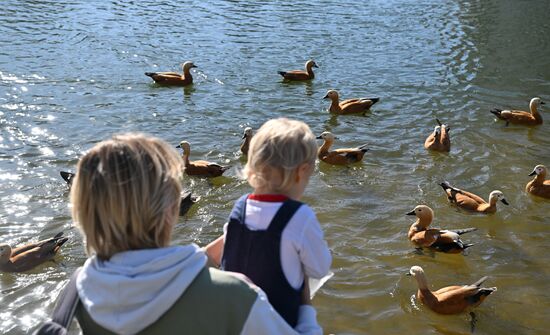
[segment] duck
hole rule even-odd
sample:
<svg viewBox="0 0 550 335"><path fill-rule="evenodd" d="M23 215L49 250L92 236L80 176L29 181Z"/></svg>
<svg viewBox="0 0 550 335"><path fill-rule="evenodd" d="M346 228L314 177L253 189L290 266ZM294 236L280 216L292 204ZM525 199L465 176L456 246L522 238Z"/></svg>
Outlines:
<svg viewBox="0 0 550 335"><path fill-rule="evenodd" d="M343 148L330 151L329 150L333 143L336 138L331 132L326 131L316 138L325 140L323 144L318 150L318 158L322 161L329 164L336 165L347 165L360 162L363 158L368 149L366 144L356 148Z"/></svg>
<svg viewBox="0 0 550 335"><path fill-rule="evenodd" d="M191 192L185 192L181 197L179 212L179 216L183 216L188 212L192 205L198 201L198 198L194 197ZM60 173L61 177L65 180L70 189L75 176L75 173L63 171L60 171Z"/></svg>
<svg viewBox="0 0 550 335"><path fill-rule="evenodd" d="M194 68L198 67L191 61L186 61L181 65L183 73L173 72L145 72L145 75L151 77L157 84L175 86L185 86L189 85L193 83L193 78L190 72L190 68Z"/></svg>
<svg viewBox="0 0 550 335"><path fill-rule="evenodd" d="M69 238L63 236L63 232L60 232L53 237L33 243L29 243L25 245L14 248L7 244L0 244L0 272L22 272L27 271L53 258L68 239Z"/></svg>
<svg viewBox="0 0 550 335"><path fill-rule="evenodd" d="M425 149L442 152L449 152L451 145L449 132L450 128L449 126L440 122L437 118L436 120L438 124L435 128L432 134L429 135L425 141L424 145Z"/></svg>
<svg viewBox="0 0 550 335"><path fill-rule="evenodd" d="M182 157L184 161L184 165L185 173L190 176L215 177L220 176L231 167L228 166L223 166L218 164L202 160L194 161L189 161L190 151L190 145L187 141L183 141L175 148L181 148L183 151Z"/></svg>
<svg viewBox="0 0 550 335"><path fill-rule="evenodd" d="M305 64L305 70L277 71L285 80L292 81L304 81L314 79L314 73L312 68L318 68L318 65L312 60L308 60Z"/></svg>
<svg viewBox="0 0 550 335"><path fill-rule="evenodd" d="M479 306L488 296L497 291L496 287L485 288L480 286L489 278L485 276L474 283L469 285L462 285L448 286L435 291L429 290L427 279L423 269L416 265L411 267L407 274L415 278L418 285L418 290L416 296L422 303L436 313L448 315L462 313L472 308Z"/></svg>
<svg viewBox="0 0 550 335"><path fill-rule="evenodd" d="M450 202L463 209L479 213L490 214L495 213L497 208L496 203L500 200L504 205L509 205L508 201L504 197L503 193L499 190L495 190L490 193L488 202L479 196L469 192L453 187L446 181L439 184L444 190Z"/></svg>
<svg viewBox="0 0 550 335"><path fill-rule="evenodd" d="M418 218L410 227L408 233L409 240L418 248L430 248L436 251L447 253L460 253L474 244L465 244L460 238L460 235L477 230L477 228L471 228L452 230L445 230L433 228L429 228L434 216L433 210L429 207L425 205L419 205L405 215L414 215Z"/></svg>
<svg viewBox="0 0 550 335"><path fill-rule="evenodd" d="M539 97L535 97L531 99L529 106L530 112L517 110L502 110L497 108L490 110L498 119L505 120L508 127L509 123L521 125L534 126L543 124L543 120L541 116L538 111L538 106L546 104Z"/></svg>
<svg viewBox="0 0 550 335"><path fill-rule="evenodd" d="M244 155L248 155L249 145L250 147L250 142L253 136L253 131L251 127L246 127L244 130L242 138L243 140L241 144L240 149L243 154Z"/></svg>
<svg viewBox="0 0 550 335"><path fill-rule="evenodd" d="M526 186L526 192L541 197L550 199L550 180L545 180L547 173L547 168L543 165L537 165L534 169L528 176L535 176L535 178L529 182Z"/></svg>
<svg viewBox="0 0 550 335"><path fill-rule="evenodd" d="M369 110L371 106L378 102L380 98L363 98L349 99L339 102L339 93L335 90L329 90L323 99L331 99L331 104L329 108L329 113L340 114L352 114L363 113Z"/></svg>

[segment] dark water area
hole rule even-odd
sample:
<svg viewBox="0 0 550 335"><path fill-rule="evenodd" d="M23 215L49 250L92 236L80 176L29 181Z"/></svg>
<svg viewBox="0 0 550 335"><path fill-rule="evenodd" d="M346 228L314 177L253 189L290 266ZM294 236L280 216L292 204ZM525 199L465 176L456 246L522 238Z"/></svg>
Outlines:
<svg viewBox="0 0 550 335"><path fill-rule="evenodd" d="M417 284L403 274L413 265L422 265L432 288L471 283L488 274L487 284L499 290L476 309L478 320L476 334L544 334L550 325L550 257L546 249L550 247L550 201L526 195L524 188L535 165L550 165L550 114L546 106L541 112L546 124L533 128L503 125L488 112L493 108L527 109L531 98L537 96L550 103L550 2L546 0L412 1L314 2L177 1L149 2L112 1L4 1L0 10L0 242L15 245L64 231L70 239L55 260L22 274L0 273L0 334L26 333L49 316L58 293L86 257L78 230L72 226L67 188L58 171L72 170L83 152L115 133L140 130L176 144L185 139L191 143L192 159L208 159L233 166L225 176L213 180L185 179L185 186L201 199L176 227L174 243L206 243L218 236L235 199L251 189L237 174L245 162L238 151L242 132L247 125L256 129L268 119L283 116L306 121L315 133L330 131L340 138L334 146L371 145L363 163L346 168L318 164L303 199L317 212L333 255L334 276L313 299L326 334L469 334L469 315L443 316L434 314L412 298ZM478 227L466 240L475 244L466 255L416 254L405 236L412 219L403 215L421 203L435 209L435 226L447 228ZM485 197L493 190L500 189L511 204L488 216L467 214L450 206L438 185L443 179ZM332 116L327 112L328 102L322 99L328 89L337 89L343 98L380 96L380 100L366 116ZM144 71L178 71L181 63L189 59L197 65L192 87L168 88L154 85ZM423 149L423 141L433 129L436 117L451 126L452 152L436 155ZM295 84L282 82L277 70L300 69L310 57L319 64L314 81Z"/></svg>

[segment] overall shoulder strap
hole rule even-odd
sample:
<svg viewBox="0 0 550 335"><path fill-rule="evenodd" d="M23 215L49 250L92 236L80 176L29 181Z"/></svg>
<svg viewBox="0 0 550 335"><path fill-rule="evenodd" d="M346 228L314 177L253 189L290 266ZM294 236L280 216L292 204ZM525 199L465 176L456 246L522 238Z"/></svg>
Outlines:
<svg viewBox="0 0 550 335"><path fill-rule="evenodd" d="M76 286L76 279L78 275L82 269L82 267L78 267L72 275L70 281L61 293L59 297L53 313L52 320L68 329L71 322L74 316L77 306L80 301Z"/></svg>
<svg viewBox="0 0 550 335"><path fill-rule="evenodd" d="M284 202L275 215L270 224L267 230L272 233L281 234L287 224L302 204L301 202L289 199Z"/></svg>

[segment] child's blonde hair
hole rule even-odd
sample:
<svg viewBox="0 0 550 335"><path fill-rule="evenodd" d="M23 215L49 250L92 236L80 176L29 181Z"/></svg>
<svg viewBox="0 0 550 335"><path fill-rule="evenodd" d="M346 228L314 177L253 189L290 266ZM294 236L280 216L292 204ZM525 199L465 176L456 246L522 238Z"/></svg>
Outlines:
<svg viewBox="0 0 550 335"><path fill-rule="evenodd" d="M182 170L182 162L175 149L160 139L139 134L122 134L97 144L79 160L71 191L72 211L73 218L84 235L87 254L96 253L99 258L106 259L121 251L169 246L172 227L177 218L180 199Z"/></svg>
<svg viewBox="0 0 550 335"><path fill-rule="evenodd" d="M287 190L294 181L294 177L296 170L301 164L308 163L312 165L315 163L316 155L318 149L315 136L305 122L283 118L279 118L268 121L264 123L251 140L248 156L248 160L247 164L243 170L243 174L248 180L251 186L255 188L262 187L267 187L276 192L283 192ZM282 182L275 184L272 177L274 172L280 173Z"/></svg>

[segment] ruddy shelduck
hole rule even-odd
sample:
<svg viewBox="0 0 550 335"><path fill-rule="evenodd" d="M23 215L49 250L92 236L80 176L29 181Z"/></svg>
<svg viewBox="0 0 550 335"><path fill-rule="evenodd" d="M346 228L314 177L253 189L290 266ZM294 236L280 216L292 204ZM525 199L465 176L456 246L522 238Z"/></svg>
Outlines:
<svg viewBox="0 0 550 335"><path fill-rule="evenodd" d="M529 182L526 186L526 191L531 194L542 197L550 199L550 180L545 180L547 172L547 168L543 165L537 165L534 169L528 176L535 176L535 178Z"/></svg>
<svg viewBox="0 0 550 335"><path fill-rule="evenodd" d="M193 64L190 60L181 65L183 73L173 72L146 72L145 74L153 79L157 83L162 85L179 86L185 86L189 85L193 83L193 78L190 71L191 68L196 68L197 66Z"/></svg>
<svg viewBox="0 0 550 335"><path fill-rule="evenodd" d="M433 132L429 135L425 141L424 146L426 149L435 151L444 152L449 152L451 145L449 132L450 128L447 124L442 124L437 118L436 120L438 124L435 128Z"/></svg>
<svg viewBox="0 0 550 335"><path fill-rule="evenodd" d="M190 176L216 177L221 176L224 172L231 167L221 165L214 163L202 160L194 161L190 161L189 158L191 150L190 149L190 145L187 141L183 141L175 148L181 148L183 151L182 158L184 162L185 173Z"/></svg>
<svg viewBox="0 0 550 335"><path fill-rule="evenodd" d="M488 202L479 196L472 193L452 186L446 181L440 184L444 190L449 201L450 202L465 210L486 214L495 213L497 208L496 203L500 200L504 205L509 205L502 192L498 190L495 190L490 193Z"/></svg>
<svg viewBox="0 0 550 335"><path fill-rule="evenodd" d="M416 296L419 301L433 311L440 314L458 314L480 305L487 296L498 290L496 287L485 288L481 286L488 277L484 277L470 285L450 286L442 288L436 291L431 291L425 274L423 270L420 266L412 266L407 274L415 278L418 285L418 290Z"/></svg>
<svg viewBox="0 0 550 335"><path fill-rule="evenodd" d="M329 113L340 114L352 114L363 113L369 110L371 106L378 102L380 98L363 98L349 99L339 102L339 93L335 90L329 90L323 99L331 99L331 104L329 108Z"/></svg>
<svg viewBox="0 0 550 335"><path fill-rule="evenodd" d="M45 239L34 243L30 243L12 249L10 245L6 244L0 244L0 271L5 272L20 272L27 271L42 263L52 259L57 253L61 247L68 239L67 237L63 237L63 231L51 238Z"/></svg>
<svg viewBox="0 0 550 335"><path fill-rule="evenodd" d="M471 228L452 230L445 230L429 227L433 220L434 216L433 210L429 207L425 205L419 205L406 215L414 215L418 218L410 227L408 233L409 240L418 248L430 248L437 251L448 253L460 253L469 247L470 247L474 244L466 244L460 239L460 235L477 230L476 228Z"/></svg>
<svg viewBox="0 0 550 335"><path fill-rule="evenodd" d="M314 79L314 73L312 69L313 67L318 68L317 64L312 60L308 60L305 64L305 70L278 71L278 73L285 79L283 80L294 81L304 81Z"/></svg>
<svg viewBox="0 0 550 335"><path fill-rule="evenodd" d="M64 171L60 171L60 174L61 176L65 181L69 187L72 185L73 178L75 177L75 174L70 172Z"/></svg>
<svg viewBox="0 0 550 335"><path fill-rule="evenodd" d="M243 140L241 144L240 149L243 154L244 155L248 155L249 145L250 147L250 142L253 136L253 131L251 127L246 127L244 130L243 134L242 139Z"/></svg>
<svg viewBox="0 0 550 335"><path fill-rule="evenodd" d="M511 123L521 125L534 126L543 124L543 120L538 110L539 106L546 104L538 97L534 97L536 98L531 99L529 106L531 112L516 110L510 110L492 109L490 112L492 113L499 119L506 121L506 127Z"/></svg>
<svg viewBox="0 0 550 335"><path fill-rule="evenodd" d="M322 161L329 164L336 165L347 165L359 162L363 159L365 153L369 150L366 144L356 148L343 148L330 151L329 150L333 143L336 138L332 133L328 132L324 132L316 138L325 140L323 144L318 150L318 158Z"/></svg>

